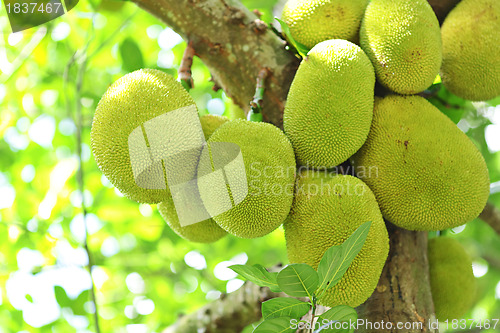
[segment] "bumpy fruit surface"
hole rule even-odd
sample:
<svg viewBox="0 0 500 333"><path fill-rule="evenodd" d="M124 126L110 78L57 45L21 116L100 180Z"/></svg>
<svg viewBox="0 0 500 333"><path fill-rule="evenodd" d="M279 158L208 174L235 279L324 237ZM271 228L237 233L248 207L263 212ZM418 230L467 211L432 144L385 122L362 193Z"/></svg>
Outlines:
<svg viewBox="0 0 500 333"><path fill-rule="evenodd" d="M462 225L478 216L484 207L489 195L489 174L483 157L471 140L447 117L425 99L418 96L398 96L394 95L383 98L376 98L375 103L373 124L366 143L352 159L359 177L364 180L373 191L385 218L397 226L411 230L442 230Z"/></svg>
<svg viewBox="0 0 500 333"><path fill-rule="evenodd" d="M443 44L443 62L441 70L441 75L443 83L451 92L462 98L475 101L492 99L500 95L500 0L463 0L452 10L446 18L441 29Z"/></svg>
<svg viewBox="0 0 500 333"><path fill-rule="evenodd" d="M345 161L361 147L367 138L373 115L373 107L375 78L373 68L366 54L356 45L344 40L331 40L320 43L314 47L300 65L289 92L284 113L284 130L292 143L298 162L303 165L314 168L331 168Z"/></svg>
<svg viewBox="0 0 500 333"><path fill-rule="evenodd" d="M292 147L288 139L280 129L271 124L254 122L238 119L226 123L217 129L207 142L210 148L219 142L227 142L237 144L241 149L246 175L248 193L242 201L226 212L212 218L225 230L236 236L244 238L254 238L263 236L271 232L283 223L290 210L293 198L293 187L295 176L295 160ZM237 193L231 192L232 196L236 197ZM206 198L202 196L204 203Z"/></svg>
<svg viewBox="0 0 500 333"><path fill-rule="evenodd" d="M432 84L440 69L442 58L442 47L439 23L432 9L426 0L372 0L366 10L360 30L360 45L372 61L378 80L381 84L395 92L402 94L415 94L423 91Z"/></svg>
<svg viewBox="0 0 500 333"><path fill-rule="evenodd" d="M368 221L372 222L367 238L363 247L339 282L327 291L321 303L331 307L342 304L355 307L363 303L373 292L376 286L388 255L389 247L388 233L379 208L372 192L360 179L351 176L335 175L311 170L302 172L298 178L295 197L291 212L284 225L288 256L290 263L306 263L316 269L325 251L332 246L342 244L359 226Z"/></svg>
<svg viewBox="0 0 500 333"><path fill-rule="evenodd" d="M470 309L474 302L476 291L476 281L472 269L472 262L470 257L462 246L457 240L446 237L439 237L429 240L428 251L429 266L431 290L435 308L436 318L440 321L458 319L462 319L466 312Z"/></svg>
<svg viewBox="0 0 500 333"><path fill-rule="evenodd" d="M217 225L213 219L208 219L201 222L185 226L181 226L178 217L173 200L171 198L166 201L159 204L158 207L160 214L173 231L181 237L191 242L210 243L214 242L228 234Z"/></svg>
<svg viewBox="0 0 500 333"><path fill-rule="evenodd" d="M193 99L180 84L173 77L158 70L148 69L141 69L124 76L111 85L101 99L97 107L92 124L91 137L91 147L97 164L102 172L117 189L127 197L138 202L154 204L166 200L170 195L169 189L148 189L138 186L134 178L129 149L129 136L134 130L142 125L147 121L171 111L190 106L196 107ZM186 128L184 132L192 132L190 128Z"/></svg>
<svg viewBox="0 0 500 333"><path fill-rule="evenodd" d="M343 39L355 42L358 38L359 26L369 0L289 0L283 9L282 18L288 25L293 38L310 49L320 42L331 39Z"/></svg>
<svg viewBox="0 0 500 333"><path fill-rule="evenodd" d="M223 124L229 121L229 119L223 116L208 114L210 115L205 115L201 117L200 116L200 120L204 134L206 140L208 140L211 135L215 132L215 130Z"/></svg>

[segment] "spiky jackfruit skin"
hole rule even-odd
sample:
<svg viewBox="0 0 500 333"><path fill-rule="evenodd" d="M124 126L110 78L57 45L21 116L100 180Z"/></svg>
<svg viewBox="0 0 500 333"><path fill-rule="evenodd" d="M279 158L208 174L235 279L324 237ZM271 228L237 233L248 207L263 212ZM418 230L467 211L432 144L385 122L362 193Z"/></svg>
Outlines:
<svg viewBox="0 0 500 333"><path fill-rule="evenodd" d="M331 168L345 161L363 145L367 137L372 119L375 81L374 70L366 54L356 45L344 40L329 40L316 45L302 62L292 83L288 96L284 114L284 129L292 144L299 163L314 168Z"/></svg>
<svg viewBox="0 0 500 333"><path fill-rule="evenodd" d="M386 87L395 92L402 94L415 94L421 92L430 86L438 73L442 62L442 49L440 29L438 20L429 4L426 0L372 0L367 7L360 29L360 44L372 62L379 82Z"/></svg>
<svg viewBox="0 0 500 333"><path fill-rule="evenodd" d="M205 115L201 117L200 116L200 120L204 134L205 138L205 140L208 140L211 135L215 132L215 130L223 124L229 121L229 119L223 116L208 114L210 115Z"/></svg>
<svg viewBox="0 0 500 333"><path fill-rule="evenodd" d="M361 21L364 12L369 1L365 0L289 0L285 5L282 14L282 18L288 25L293 38L310 49L322 41L333 39L343 39L355 42L358 38L358 34Z"/></svg>
<svg viewBox="0 0 500 333"><path fill-rule="evenodd" d="M359 178L364 180L374 193L385 218L397 226L411 230L443 230L461 225L477 217L484 207L489 195L489 174L483 157L471 140L447 117L425 99L419 96L401 96L393 95L383 98L376 98L372 127L366 143L351 159Z"/></svg>
<svg viewBox="0 0 500 333"><path fill-rule="evenodd" d="M476 293L476 281L472 269L472 262L470 257L462 246L457 240L446 237L437 237L429 240L428 249L429 268L431 289L436 313L436 318L441 321L457 319L461 319L472 306L474 302Z"/></svg>
<svg viewBox="0 0 500 333"><path fill-rule="evenodd" d="M456 95L465 99L476 101L492 99L500 95L500 2L496 0L462 0L447 16L441 28L443 45L443 63L441 69L441 75L442 81L446 88Z"/></svg>
<svg viewBox="0 0 500 333"><path fill-rule="evenodd" d="M289 261L293 263L306 263L316 269L325 251L332 246L341 244L362 224L368 221L372 222L365 244L340 281L325 293L322 304L331 307L342 304L355 307L365 302L373 292L376 287L388 255L389 247L388 233L380 210L373 194L368 187L360 179L350 176L329 174L322 171L303 170L297 180L296 193L290 214L284 224L286 243Z"/></svg>
<svg viewBox="0 0 500 333"><path fill-rule="evenodd" d="M168 189L146 189L138 186L134 178L130 158L128 140L129 136L136 128L141 126L144 122L173 110L188 106L195 105L194 101L186 91L173 77L158 70L148 69L141 69L124 76L111 85L101 99L97 107L92 124L91 135L91 148L98 166L103 173L116 188L127 197L137 202L153 204L166 200L171 194Z"/></svg>
<svg viewBox="0 0 500 333"><path fill-rule="evenodd" d="M209 146L217 142L228 142L236 144L240 147L243 158L246 174L248 189L248 194L239 204L227 211L212 218L225 230L238 237L245 238L254 238L263 236L271 232L281 225L290 211L293 198L293 187L295 176L295 160L292 147L288 139L280 129L268 123L259 123L238 119L226 123L217 129L207 142Z"/></svg>
<svg viewBox="0 0 500 333"><path fill-rule="evenodd" d="M170 197L169 199L157 205L160 214L173 231L181 237L191 242L208 243L214 242L228 234L224 230L217 225L213 219L208 219L191 225L181 226L178 217L173 200Z"/></svg>

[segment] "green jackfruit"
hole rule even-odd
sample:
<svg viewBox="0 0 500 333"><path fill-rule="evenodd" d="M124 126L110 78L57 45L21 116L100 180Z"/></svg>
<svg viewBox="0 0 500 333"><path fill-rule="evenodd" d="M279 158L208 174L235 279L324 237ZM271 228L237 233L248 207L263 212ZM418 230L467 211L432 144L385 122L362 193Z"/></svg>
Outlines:
<svg viewBox="0 0 500 333"><path fill-rule="evenodd" d="M244 238L254 238L263 236L275 230L284 220L289 213L293 198L293 185L295 177L295 160L292 147L288 139L279 128L267 123L259 123L238 119L226 123L219 127L207 142L209 147L213 151L214 144L220 142L227 142L236 144L240 147L245 169L248 193L242 201L229 210L212 218L225 230L236 236ZM228 188L233 199L242 193L235 193L235 188ZM208 199L203 196L203 191L200 191L204 204ZM226 193L221 193L220 197Z"/></svg>
<svg viewBox="0 0 500 333"><path fill-rule="evenodd" d="M411 230L443 230L461 225L477 217L484 207L489 195L489 177L486 164L481 154L469 138L447 117L424 98L417 96L393 96L375 99L374 117L371 130L366 143L352 159L359 177L364 180L374 193L385 218L397 226Z"/></svg>
<svg viewBox="0 0 500 333"><path fill-rule="evenodd" d="M284 114L284 129L294 148L297 159L300 164L315 168L331 168L345 161L361 147L367 138L373 115L373 108L375 77L372 65L364 52L356 45L344 40L329 40L316 45L302 62L292 83L288 96Z"/></svg>
<svg viewBox="0 0 500 333"><path fill-rule="evenodd" d="M472 263L471 259L462 246L457 240L445 237L437 237L429 240L428 249L429 268L431 289L436 313L436 318L441 321L457 319L461 319L472 306L475 300L476 288L476 281L472 269Z"/></svg>
<svg viewBox="0 0 500 333"><path fill-rule="evenodd" d="M442 59L442 49L439 23L432 9L426 0L372 0L366 10L360 29L360 44L372 62L379 82L393 91L402 94L415 94L423 91L431 85L439 71Z"/></svg>
<svg viewBox="0 0 500 333"><path fill-rule="evenodd" d="M355 42L358 38L358 34L361 20L369 0L289 0L283 9L282 18L288 25L293 38L310 49L322 41L333 39L343 39Z"/></svg>
<svg viewBox="0 0 500 333"><path fill-rule="evenodd" d="M462 98L475 101L492 99L500 95L500 0L463 0L449 13L441 28L443 44L443 63L441 69L442 82L451 92Z"/></svg>
<svg viewBox="0 0 500 333"><path fill-rule="evenodd" d="M389 251L389 244L388 233L382 215L372 192L362 181L355 177L342 175L334 175L321 171L303 170L297 180L296 193L290 214L284 225L286 243L289 261L293 263L306 263L316 269L325 251L332 246L341 244L362 224L368 221L372 222L365 244L340 281L325 293L322 304L332 307L338 305L343 304L355 307L365 302L373 292L378 282Z"/></svg>
<svg viewBox="0 0 500 333"><path fill-rule="evenodd" d="M226 122L230 121L229 120L229 119L223 116L221 116L209 114L210 115L205 115L201 117L200 116L200 120L204 134L206 140L208 140L210 136L214 133L216 129Z"/></svg>
<svg viewBox="0 0 500 333"><path fill-rule="evenodd" d="M166 200L170 195L169 189L148 189L138 186L134 177L129 150L129 135L135 130L149 120L173 110L190 106L195 108L195 102L182 86L171 76L160 71L149 69L142 69L126 75L110 86L98 104L93 120L91 134L91 148L98 166L103 173L116 188L127 197L138 202L153 204Z"/></svg>
<svg viewBox="0 0 500 333"><path fill-rule="evenodd" d="M227 234L224 230L217 225L212 219L208 219L201 222L181 227L177 214L173 200L171 198L161 203L157 206L160 214L173 231L181 237L191 242L210 243L215 242Z"/></svg>

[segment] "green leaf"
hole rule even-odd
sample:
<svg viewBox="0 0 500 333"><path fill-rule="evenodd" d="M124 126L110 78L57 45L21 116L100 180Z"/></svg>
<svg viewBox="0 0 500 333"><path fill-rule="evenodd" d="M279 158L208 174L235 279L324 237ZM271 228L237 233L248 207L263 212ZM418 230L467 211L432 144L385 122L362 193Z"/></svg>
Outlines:
<svg viewBox="0 0 500 333"><path fill-rule="evenodd" d="M318 272L320 284L319 285L318 290L328 289L329 285L336 271L337 267L342 260L343 254L343 249L341 245L330 247L324 254L322 258L318 267Z"/></svg>
<svg viewBox="0 0 500 333"><path fill-rule="evenodd" d="M323 256L318 267L318 273L321 283L319 288L323 291L320 296L321 298L326 290L338 283L347 270L354 259L362 248L367 237L372 222L366 222L359 227L341 246L334 246L328 249Z"/></svg>
<svg viewBox="0 0 500 333"><path fill-rule="evenodd" d="M277 280L278 284L282 291L291 296L298 297L308 297L311 299L314 292L317 288L319 281L318 274L313 268L306 264L292 264L287 266L278 273Z"/></svg>
<svg viewBox="0 0 500 333"><path fill-rule="evenodd" d="M90 300L90 290L84 290L73 302L72 306L71 307L74 313L74 314L81 315L86 315L87 313L85 310L84 304Z"/></svg>
<svg viewBox="0 0 500 333"><path fill-rule="evenodd" d="M28 302L33 303L33 299L31 295L27 294L25 296L26 300L28 300Z"/></svg>
<svg viewBox="0 0 500 333"><path fill-rule="evenodd" d="M277 297L269 300L262 303L262 315L265 320L269 319L281 317L288 317L298 319L305 315L309 311L311 307L309 303L301 301L297 299L293 298L281 297Z"/></svg>
<svg viewBox="0 0 500 333"><path fill-rule="evenodd" d="M253 333L291 333L295 331L291 327L291 318L285 317L280 317L278 318L274 318L264 321L256 327L253 331Z"/></svg>
<svg viewBox="0 0 500 333"><path fill-rule="evenodd" d="M358 317L356 311L352 307L341 305L332 308L325 312L319 316L322 326L315 333L319 332L324 333L350 333L354 332L354 328L349 327L351 322L356 322ZM349 328L344 328L338 323L348 323L343 326ZM337 324L334 322L338 322Z"/></svg>
<svg viewBox="0 0 500 333"><path fill-rule="evenodd" d="M144 62L143 58L142 53L138 45L134 40L130 38L124 39L119 48L120 55L122 60L122 66L125 71L132 72L136 70L140 69L144 67Z"/></svg>
<svg viewBox="0 0 500 333"><path fill-rule="evenodd" d="M75 7L78 3L78 0L65 0L64 3L65 1L66 10L69 11Z"/></svg>
<svg viewBox="0 0 500 333"><path fill-rule="evenodd" d="M309 48L308 48L304 45L296 41L292 36L289 28L287 23L276 17L274 18L280 23L282 30L285 35L287 39L302 57L303 58L305 58L310 50Z"/></svg>
<svg viewBox="0 0 500 333"><path fill-rule="evenodd" d="M66 292L64 288L60 286L56 285L55 284L54 289L56 300L60 307L70 307L72 302L70 298L68 297Z"/></svg>
<svg viewBox="0 0 500 333"><path fill-rule="evenodd" d="M260 286L268 287L274 292L280 292L281 290L278 285L277 280L278 272L268 272L262 265L256 264L252 266L248 265L233 265L228 267L248 280Z"/></svg>

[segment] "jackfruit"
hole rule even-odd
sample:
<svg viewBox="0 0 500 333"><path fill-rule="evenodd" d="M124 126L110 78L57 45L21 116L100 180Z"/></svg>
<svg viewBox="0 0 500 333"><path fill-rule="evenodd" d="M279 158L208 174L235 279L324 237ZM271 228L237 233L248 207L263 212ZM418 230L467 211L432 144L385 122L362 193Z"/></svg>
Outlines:
<svg viewBox="0 0 500 333"><path fill-rule="evenodd" d="M298 42L310 49L320 42L331 39L343 39L355 42L358 38L360 23L369 0L289 0L285 5L282 14L282 18L287 24L290 29L292 37Z"/></svg>
<svg viewBox="0 0 500 333"><path fill-rule="evenodd" d="M447 16L441 28L443 44L443 63L441 69L441 76L444 86L456 95L465 99L476 101L493 99L500 94L500 2L496 0L462 0Z"/></svg>
<svg viewBox="0 0 500 333"><path fill-rule="evenodd" d="M210 115L205 115L201 117L200 118L201 125L204 133L205 139L208 140L210 136L214 133L216 129L226 122L230 121L229 120L229 119L223 116L208 114Z"/></svg>
<svg viewBox="0 0 500 333"><path fill-rule="evenodd" d="M383 98L376 98L372 127L366 143L351 160L359 177L364 180L374 193L385 218L397 226L411 230L443 230L461 225L477 217L484 207L489 195L489 177L486 164L481 154L472 142L451 120L425 99L419 96L399 96L394 95Z"/></svg>
<svg viewBox="0 0 500 333"><path fill-rule="evenodd" d="M225 212L213 217L217 224L229 233L242 238L254 238L264 236L279 227L289 213L293 198L293 185L295 177L295 160L292 146L287 138L280 129L271 124L251 122L241 119L237 119L226 123L217 129L207 142L208 146L212 151L218 142L226 142L238 145L241 150L246 176L246 188L248 193L241 202ZM244 182L238 179L235 187L227 186L232 199L241 195L243 189L239 188ZM226 169L226 176L228 180L236 178ZM204 197L204 192L200 189L200 194L204 203L211 198ZM214 196L221 197L225 193Z"/></svg>
<svg viewBox="0 0 500 333"><path fill-rule="evenodd" d="M395 92L402 94L415 94L423 91L432 84L440 69L442 58L442 49L439 23L429 3L425 0L372 0L367 7L360 29L360 44L372 62L379 82L386 87Z"/></svg>
<svg viewBox="0 0 500 333"><path fill-rule="evenodd" d="M224 230L219 227L212 219L208 219L201 222L185 226L181 226L178 217L173 200L171 198L161 203L157 206L160 214L173 231L181 237L191 242L210 243L215 242L227 234Z"/></svg>
<svg viewBox="0 0 500 333"><path fill-rule="evenodd" d="M472 262L470 257L462 246L457 240L446 237L437 237L429 240L428 249L429 268L431 289L435 308L436 318L441 321L457 319L461 319L472 306L475 300L476 288L476 281L472 269Z"/></svg>
<svg viewBox="0 0 500 333"><path fill-rule="evenodd" d="M158 70L148 69L141 69L124 76L111 85L101 99L97 107L92 124L91 135L91 148L98 166L102 172L117 189L127 197L138 202L152 204L164 201L171 195L165 180L162 180L163 184L156 184L158 189L149 189L138 186L134 177L129 149L129 137L133 131L142 126L146 122L167 112L185 107L191 107L196 109L195 102L182 86L173 77ZM186 133L191 131L186 129Z"/></svg>
<svg viewBox="0 0 500 333"><path fill-rule="evenodd" d="M336 175L321 171L303 170L298 177L295 196L290 214L284 224L285 236L288 256L290 263L305 263L316 269L325 251L332 246L342 244L359 226L368 221L372 222L368 235L363 247L339 282L328 290L321 300L321 304L331 307L342 304L355 307L365 302L371 295L376 287L386 260L388 256L389 246L388 233L380 210L372 192L360 179L345 175Z"/></svg>
<svg viewBox="0 0 500 333"><path fill-rule="evenodd" d="M373 109L375 78L373 67L364 52L356 45L344 40L330 40L317 44L302 62L292 83L288 96L284 114L284 129L294 148L297 159L300 164L315 168L331 168L345 161L361 147L367 138L373 114Z"/></svg>

